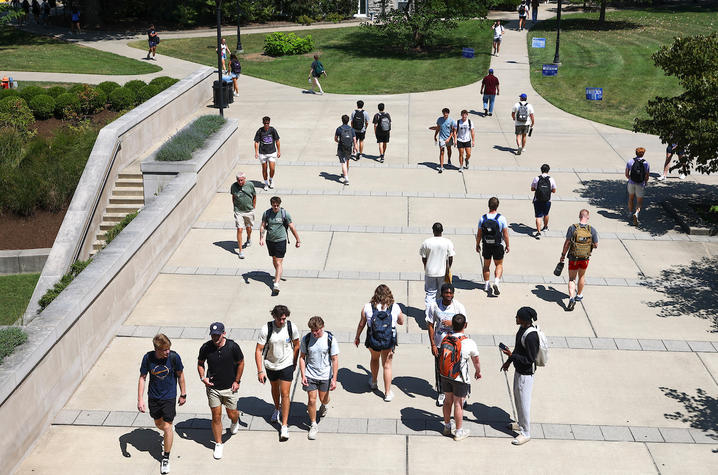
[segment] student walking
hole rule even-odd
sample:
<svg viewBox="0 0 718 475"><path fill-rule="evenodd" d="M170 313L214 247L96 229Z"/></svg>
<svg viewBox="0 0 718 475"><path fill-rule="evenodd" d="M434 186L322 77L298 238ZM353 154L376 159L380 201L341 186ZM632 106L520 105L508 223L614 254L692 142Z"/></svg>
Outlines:
<svg viewBox="0 0 718 475"><path fill-rule="evenodd" d="M71 15L71 33L77 30L77 33L79 34L83 33L81 31L80 24L81 12L77 8L73 8ZM23 10L25 5L27 2L27 0L23 0Z"/></svg>
<svg viewBox="0 0 718 475"><path fill-rule="evenodd" d="M156 60L156 49L159 42L159 37L156 32L153 23L149 27L147 32L148 36L148 51L146 59L149 60L151 59ZM149 56L152 55L152 57Z"/></svg>
<svg viewBox="0 0 718 475"><path fill-rule="evenodd" d="M646 150L642 146L635 149L636 156L627 162L625 170L625 175L627 179L628 205L628 210L632 217L632 225L637 226L639 222L638 217L640 211L642 207L645 190L650 174L650 166L648 162L643 159ZM634 205L634 195L635 197L635 208Z"/></svg>
<svg viewBox="0 0 718 475"><path fill-rule="evenodd" d="M450 110L447 108L442 108L442 115L436 120L436 125L430 128L435 131L434 136L434 142L438 144L439 148L439 166L438 173L443 173L444 157L444 152L446 151L448 161L448 165L451 165L452 147L455 141L456 129L456 121L455 121L449 117Z"/></svg>
<svg viewBox="0 0 718 475"><path fill-rule="evenodd" d="M321 86L319 82L319 78L323 75L327 77L326 71L323 65L319 60L319 55L313 55L314 60L311 65L308 78L311 86L310 92L314 94L314 86L317 86L321 95L325 94L324 93Z"/></svg>
<svg viewBox="0 0 718 475"><path fill-rule="evenodd" d="M582 301L585 282L585 275L589 262L590 257L593 249L597 248L599 236L597 230L588 224L589 216L589 211L583 208L579 214L579 222L570 226L567 231L566 236L561 255L560 262L564 262L565 258L568 252L569 264L569 280L568 284L569 302L566 308L567 311L573 311L576 303ZM578 277L577 283L575 282Z"/></svg>
<svg viewBox="0 0 718 475"><path fill-rule="evenodd" d="M548 175L550 168L548 164L541 165L541 174L533 179L531 185L531 189L534 193L533 203L535 218L536 229L535 238L540 239L542 231L548 231L549 213L551 206L551 195L556 192L556 184L553 178Z"/></svg>
<svg viewBox="0 0 718 475"><path fill-rule="evenodd" d="M317 417L322 418L328 413L329 392L335 390L337 380L339 347L337 341L330 332L324 330L324 320L318 316L310 317L308 324L310 332L301 339L300 354L299 360L302 386L308 395L308 413L310 421L310 428L308 434L308 440L315 440L318 433ZM316 402L318 398L321 404L319 410L316 409Z"/></svg>
<svg viewBox="0 0 718 475"><path fill-rule="evenodd" d="M138 384L138 398L137 407L140 412L145 413L148 407L156 427L163 432L163 450L160 469L162 474L170 473L170 454L173 442L173 421L176 416L175 401L177 397L177 387L179 383L180 393L178 402L180 406L185 404L187 399L186 385L183 371L184 367L180 357L176 352L171 350L171 340L165 335L160 333L153 338L154 351L147 352L143 357L140 367L140 374ZM150 377L148 388L148 406L144 401L144 389L148 373Z"/></svg>
<svg viewBox="0 0 718 475"><path fill-rule="evenodd" d="M365 103L361 100L358 100L356 104L358 108L351 113L351 125L355 132L358 145L358 150L356 154L356 161L360 158L363 153L363 149L366 132L367 127L369 123L369 117L368 112L363 109Z"/></svg>
<svg viewBox="0 0 718 475"><path fill-rule="evenodd" d="M679 175L679 179L684 180L687 174L687 168L685 164L685 150L677 145L679 144L668 144L666 151L663 174L656 179L659 181L664 181L667 177L669 173L669 166L674 155L676 155L680 166Z"/></svg>
<svg viewBox="0 0 718 475"><path fill-rule="evenodd" d="M390 114L384 111L385 107L384 103L378 103L378 113L375 114L372 121L379 150L379 162L384 163L384 158L389 141L392 121Z"/></svg>
<svg viewBox="0 0 718 475"><path fill-rule="evenodd" d="M229 48L226 43L226 39L222 37L220 45L221 53L221 60L222 72L223 74L227 72L226 62L227 56L231 54L231 52ZM217 53L217 48L216 51Z"/></svg>
<svg viewBox="0 0 718 475"><path fill-rule="evenodd" d="M391 389L392 375L392 364L394 352L397 342L397 325L403 325L405 317L400 308L394 301L393 294L387 285L381 284L376 289L370 301L362 308L354 342L355 346L359 347L361 334L365 326L367 327L365 346L369 349L371 357L370 362L370 368L371 374L369 380L370 389L377 390L380 359L383 372L384 394L384 402L391 402L395 396Z"/></svg>
<svg viewBox="0 0 718 475"><path fill-rule="evenodd" d="M509 253L509 241L508 224L506 218L497 211L499 204L499 198L493 197L488 200L489 212L480 217L476 238L476 252L481 254L483 258L483 267L484 289L490 297L493 290L493 295L497 296L500 295L500 279L503 273L503 261L505 254ZM490 286L490 267L492 259L495 265L493 289Z"/></svg>
<svg viewBox="0 0 718 475"><path fill-rule="evenodd" d="M480 92L483 96L483 102L484 116L492 116L493 114L495 99L500 92L499 82L498 78L494 74L494 69L489 69L487 75L482 80L481 88Z"/></svg>
<svg viewBox="0 0 718 475"><path fill-rule="evenodd" d="M445 336L442 340L440 350L440 363L441 385L444 389L445 399L443 405L444 428L443 433L446 437L453 434L455 442L469 437L470 430L463 428L463 405L470 392L469 360L474 366L474 378L478 380L481 376L479 353L476 343L464 334L467 325L465 315L457 314L452 317L451 323L452 327L452 334ZM452 409L454 417L451 421Z"/></svg>
<svg viewBox="0 0 718 475"><path fill-rule="evenodd" d="M454 246L452 241L442 236L443 232L443 227L441 223L435 222L432 227L433 237L426 239L422 244L419 251L424 268L425 280L425 314L427 317L432 305L436 300L437 293L449 274L455 252Z"/></svg>
<svg viewBox="0 0 718 475"><path fill-rule="evenodd" d="M233 84L234 96L237 97L239 96L238 85L238 80L241 74L241 65L236 55L231 53L230 58L230 72Z"/></svg>
<svg viewBox="0 0 718 475"><path fill-rule="evenodd" d="M270 419L272 423L281 422L280 435L280 441L285 441L289 439L288 422L290 407L290 392L298 357L300 346L299 340L301 335L299 329L289 321L290 311L285 305L276 305L270 313L273 319L261 327L255 351L255 360L258 372L258 380L262 385L269 379L274 406L274 410Z"/></svg>
<svg viewBox="0 0 718 475"><path fill-rule="evenodd" d="M519 17L518 31L522 31L525 27L525 23L528 15L528 7L526 4L525 0L522 0L517 9Z"/></svg>
<svg viewBox="0 0 718 475"><path fill-rule="evenodd" d="M508 356L507 361L500 367L504 371L508 371L509 366L513 364L515 370L513 384L513 390L518 422L513 422L507 427L518 434L512 441L512 445L521 445L529 441L531 437L530 430L530 412L532 389L534 380L535 364L539 350L539 339L537 331L532 322L537 320L537 313L532 307L521 307L516 313L516 324L520 326L516 334L515 343L513 352L507 348L503 347L502 352Z"/></svg>
<svg viewBox="0 0 718 475"><path fill-rule="evenodd" d="M238 249L238 259L244 259L243 249L251 246L251 236L255 218L254 212L256 207L256 193L255 188L252 182L247 181L246 176L242 171L236 177L236 182L231 185L230 192L232 199ZM246 228L247 238L246 242L242 245L242 228Z"/></svg>
<svg viewBox="0 0 718 475"><path fill-rule="evenodd" d="M354 128L348 125L350 117L345 114L341 116L342 124L335 131L334 140L337 144L337 156L341 165L342 176L338 180L346 185L349 185L348 172L349 166L349 162L354 151L358 149L357 145L356 134Z"/></svg>
<svg viewBox="0 0 718 475"><path fill-rule="evenodd" d="M502 37L504 33L504 28L501 24L501 20L496 20L491 27L493 31L493 56L499 57L500 48L502 40Z"/></svg>
<svg viewBox="0 0 718 475"><path fill-rule="evenodd" d="M290 215L285 209L280 207L281 203L281 198L275 196L270 199L271 208L265 211L262 216L262 223L260 227L260 246L265 245L265 231L266 233L266 243L268 252L272 259L275 272L272 294L274 296L278 295L280 290L280 281L282 277L283 267L283 260L286 253L288 238L288 230L291 231L295 239L295 247L299 248L301 243L295 226Z"/></svg>
<svg viewBox="0 0 718 475"><path fill-rule="evenodd" d="M461 118L457 121L456 132L456 137L457 147L459 154L459 172L469 168L469 160L471 156L472 147L475 147L475 134L474 125L468 117L468 111L464 109L461 112Z"/></svg>
<svg viewBox="0 0 718 475"><path fill-rule="evenodd" d="M521 155L522 151L526 150L527 133L534 127L535 123L534 109L527 101L527 95L523 92L519 97L519 102L515 103L512 109L511 115L515 122L515 130L517 149L516 155ZM529 118L531 122L528 124Z"/></svg>
<svg viewBox="0 0 718 475"><path fill-rule="evenodd" d="M256 131L254 141L255 158L260 160L264 182L264 191L274 187L273 180L275 173L276 160L281 157L280 137L275 128L270 126L271 120L269 116L264 116L262 120L263 126ZM269 176L267 169L269 167Z"/></svg>
<svg viewBox="0 0 718 475"><path fill-rule="evenodd" d="M535 24L538 20L538 12L540 0L531 0L531 5L532 23Z"/></svg>

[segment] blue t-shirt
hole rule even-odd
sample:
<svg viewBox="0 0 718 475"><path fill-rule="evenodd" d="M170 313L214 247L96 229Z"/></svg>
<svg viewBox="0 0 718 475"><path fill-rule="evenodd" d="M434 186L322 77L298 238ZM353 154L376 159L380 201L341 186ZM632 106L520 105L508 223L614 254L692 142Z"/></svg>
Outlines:
<svg viewBox="0 0 718 475"><path fill-rule="evenodd" d="M157 359L154 351L150 351L144 355L140 369L140 375L150 374L148 389L148 397L151 399L168 400L170 399L174 400L177 396L177 372L183 371L183 365L181 359L177 353L171 350L168 359Z"/></svg>
<svg viewBox="0 0 718 475"><path fill-rule="evenodd" d="M443 116L438 118L436 123L439 127L439 138L444 141L448 140L451 134L453 129L456 128L456 123L454 119L450 118L444 118Z"/></svg>

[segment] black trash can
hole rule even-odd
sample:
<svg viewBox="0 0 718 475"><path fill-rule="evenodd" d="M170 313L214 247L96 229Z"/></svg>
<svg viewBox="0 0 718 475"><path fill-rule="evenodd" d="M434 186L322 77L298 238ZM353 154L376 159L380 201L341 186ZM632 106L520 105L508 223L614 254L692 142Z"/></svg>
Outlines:
<svg viewBox="0 0 718 475"><path fill-rule="evenodd" d="M222 81L220 86L220 81L215 80L213 83L213 103L214 107L219 107L220 93L224 95L222 97L223 101L223 107L228 107L233 101L233 86L231 82Z"/></svg>

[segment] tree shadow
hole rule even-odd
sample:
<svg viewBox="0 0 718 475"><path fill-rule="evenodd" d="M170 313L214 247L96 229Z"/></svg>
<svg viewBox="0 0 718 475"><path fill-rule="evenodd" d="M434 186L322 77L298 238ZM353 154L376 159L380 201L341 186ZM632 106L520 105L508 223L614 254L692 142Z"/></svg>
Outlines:
<svg viewBox="0 0 718 475"><path fill-rule="evenodd" d="M139 452L146 452L159 462L162 458L162 445L163 437L155 430L144 428L137 428L128 433L121 435L118 439L122 455L127 458L131 458L132 456L127 449L128 445L132 446Z"/></svg>
<svg viewBox="0 0 718 475"><path fill-rule="evenodd" d="M598 22L598 18L573 18L570 16L561 18L561 31L606 31L629 30L640 28L640 25L631 21L617 20L612 20L608 19L602 23ZM531 30L535 32L555 33L556 29L556 19L550 19L537 23Z"/></svg>
<svg viewBox="0 0 718 475"><path fill-rule="evenodd" d="M329 181L332 181L341 184L343 183L338 179L342 176L341 175L322 171L322 172L319 173L319 176Z"/></svg>
<svg viewBox="0 0 718 475"><path fill-rule="evenodd" d="M566 310L566 306L564 302L569 296L565 293L559 290L552 286L548 286L541 284L539 284L530 292L540 299L550 303L555 303L560 306L564 310Z"/></svg>
<svg viewBox="0 0 718 475"><path fill-rule="evenodd" d="M641 281L641 285L663 294L662 300L646 303L650 307L660 309L658 317L674 317L689 315L711 321L712 327L711 332L718 332L718 301L716 297L718 293L718 257L705 257L698 261L693 261L689 264L671 267L662 270L658 278Z"/></svg>
<svg viewBox="0 0 718 475"><path fill-rule="evenodd" d="M251 283L248 281L253 280L265 284L268 288L273 289L274 277L267 272L263 271L251 271L242 274L241 276L244 280L246 284Z"/></svg>
<svg viewBox="0 0 718 475"><path fill-rule="evenodd" d="M685 408L685 412L677 411L670 414L664 414L666 419L687 423L693 428L699 429L705 432L711 431L713 432L705 435L710 438L718 441L718 398L709 395L706 390L699 388L696 389L696 395L691 395L687 393L676 389L664 387L659 387L666 397L673 399L683 404Z"/></svg>
<svg viewBox="0 0 718 475"><path fill-rule="evenodd" d="M393 378L392 383L394 386L400 390L410 398L415 398L418 396L434 399L439 396L432 384L426 380L421 378L410 376L398 376Z"/></svg>
<svg viewBox="0 0 718 475"><path fill-rule="evenodd" d="M401 308L403 313L409 318L413 318L415 322L422 330L426 330L427 326L425 318L426 316L425 311L416 307L399 304Z"/></svg>
<svg viewBox="0 0 718 475"><path fill-rule="evenodd" d="M358 364L356 367L361 371L357 372L353 371L350 369L345 367L338 370L337 381L341 386L343 390L353 394L360 394L367 393L372 391L367 382L371 372L363 366Z"/></svg>
<svg viewBox="0 0 718 475"><path fill-rule="evenodd" d="M514 232L518 234L524 234L522 235L532 236L535 231L535 228L529 226L522 223L510 223L509 228Z"/></svg>
<svg viewBox="0 0 718 475"><path fill-rule="evenodd" d="M214 245L221 248L230 253L236 255L238 254L237 249L237 241L216 241L212 243L214 244Z"/></svg>

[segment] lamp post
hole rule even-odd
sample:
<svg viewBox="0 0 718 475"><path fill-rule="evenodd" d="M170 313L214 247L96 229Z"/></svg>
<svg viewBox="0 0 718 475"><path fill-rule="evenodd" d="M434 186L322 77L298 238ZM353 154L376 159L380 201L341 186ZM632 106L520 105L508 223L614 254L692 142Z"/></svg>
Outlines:
<svg viewBox="0 0 718 475"><path fill-rule="evenodd" d="M556 42L555 53L553 64L560 65L559 49L560 47L560 32L561 18L562 0L558 0L557 24Z"/></svg>
<svg viewBox="0 0 718 475"><path fill-rule="evenodd" d="M239 53L243 53L243 48L241 43L240 30L240 23L241 13L240 0L237 0L237 35L236 52Z"/></svg>
<svg viewBox="0 0 718 475"><path fill-rule="evenodd" d="M221 36L221 8L222 0L217 0L217 39L218 69L219 91L218 95L219 99L218 103L220 116L224 117L223 116L224 100L222 70L222 59Z"/></svg>

